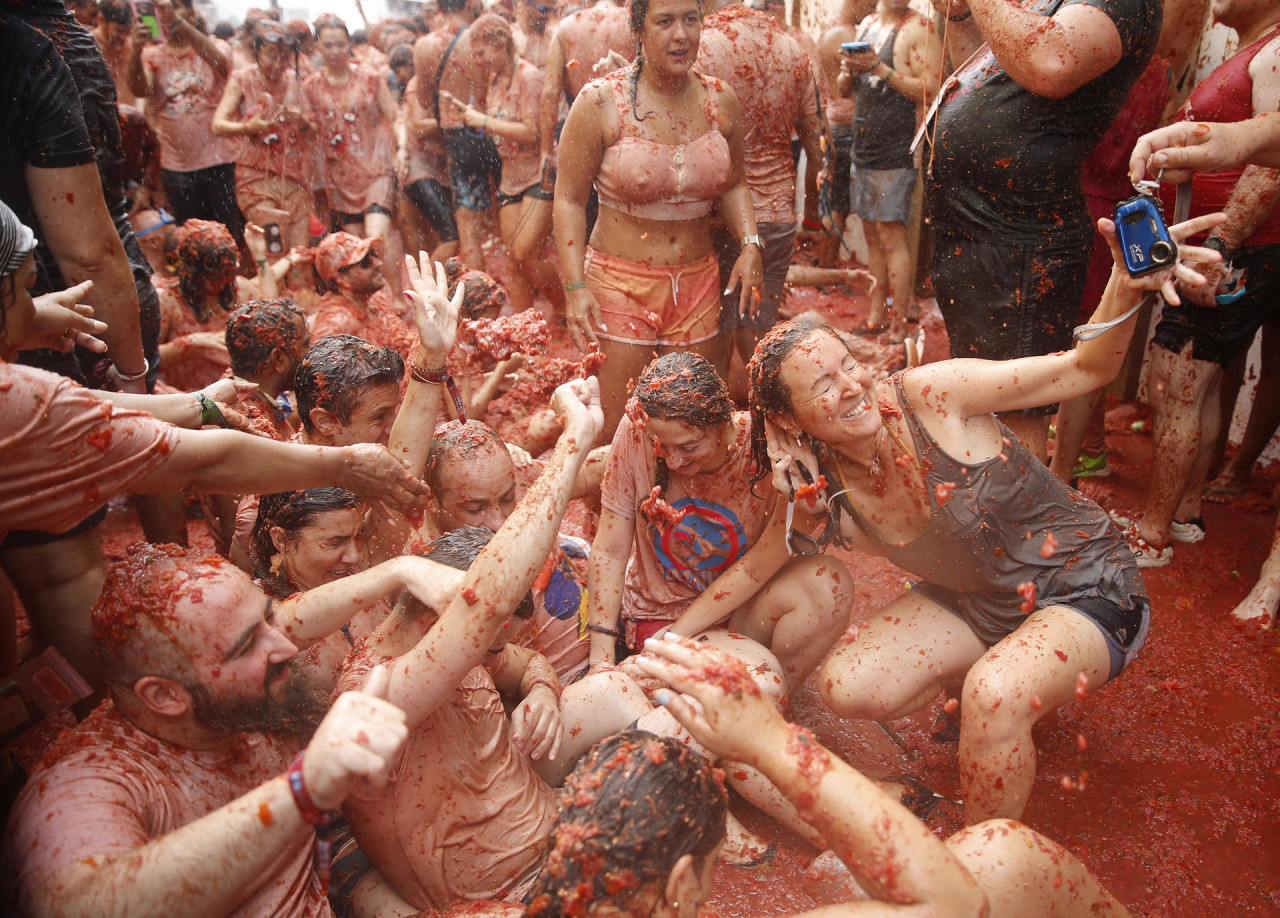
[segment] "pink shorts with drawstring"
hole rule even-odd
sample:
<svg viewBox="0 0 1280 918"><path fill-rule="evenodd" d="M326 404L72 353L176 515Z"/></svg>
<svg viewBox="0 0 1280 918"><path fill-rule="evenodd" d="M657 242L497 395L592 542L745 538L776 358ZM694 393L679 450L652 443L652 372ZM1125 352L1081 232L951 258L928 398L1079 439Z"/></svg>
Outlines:
<svg viewBox="0 0 1280 918"><path fill-rule="evenodd" d="M598 337L608 340L634 344L668 346L685 346L709 340L718 333L720 293L719 265L714 253L685 265L649 265L634 262L587 248L585 282L600 306L606 330L597 330Z"/></svg>

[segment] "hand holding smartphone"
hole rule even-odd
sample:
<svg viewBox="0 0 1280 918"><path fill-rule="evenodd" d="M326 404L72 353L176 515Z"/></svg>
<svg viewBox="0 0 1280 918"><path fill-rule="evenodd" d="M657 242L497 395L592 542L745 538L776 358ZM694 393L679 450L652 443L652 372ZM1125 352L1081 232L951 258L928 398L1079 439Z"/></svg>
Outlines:
<svg viewBox="0 0 1280 918"><path fill-rule="evenodd" d="M136 21L146 26L153 40L158 41L162 39L162 27L156 9L155 0L130 0Z"/></svg>

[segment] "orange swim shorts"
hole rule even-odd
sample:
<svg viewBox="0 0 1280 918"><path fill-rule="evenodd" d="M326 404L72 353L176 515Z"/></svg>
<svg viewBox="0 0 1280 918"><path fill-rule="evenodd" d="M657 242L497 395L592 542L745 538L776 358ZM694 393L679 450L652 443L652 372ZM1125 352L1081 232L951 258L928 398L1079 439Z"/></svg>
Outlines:
<svg viewBox="0 0 1280 918"><path fill-rule="evenodd" d="M666 346L685 346L709 340L717 334L720 308L720 282L718 262L714 253L684 265L649 265L637 263L587 248L585 281L600 307L607 330L596 330L600 338L627 343Z"/></svg>

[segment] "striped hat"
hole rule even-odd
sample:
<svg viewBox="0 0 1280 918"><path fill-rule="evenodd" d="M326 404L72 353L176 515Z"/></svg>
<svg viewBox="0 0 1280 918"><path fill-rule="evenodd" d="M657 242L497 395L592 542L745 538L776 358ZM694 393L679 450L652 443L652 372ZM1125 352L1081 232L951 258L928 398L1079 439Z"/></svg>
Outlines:
<svg viewBox="0 0 1280 918"><path fill-rule="evenodd" d="M15 273L36 245L36 239L31 229L24 225L9 207L0 200L0 278Z"/></svg>

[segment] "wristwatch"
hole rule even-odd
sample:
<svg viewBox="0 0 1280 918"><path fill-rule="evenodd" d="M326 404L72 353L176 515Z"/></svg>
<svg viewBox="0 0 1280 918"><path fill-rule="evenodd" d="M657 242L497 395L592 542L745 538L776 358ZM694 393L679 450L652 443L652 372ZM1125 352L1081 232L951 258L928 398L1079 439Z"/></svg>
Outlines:
<svg viewBox="0 0 1280 918"><path fill-rule="evenodd" d="M743 237L741 241L741 246L744 247L753 244L763 251L763 246L760 235L756 234Z"/></svg>
<svg viewBox="0 0 1280 918"><path fill-rule="evenodd" d="M1202 247L1216 251L1221 255L1224 262L1229 261L1234 253L1229 250L1228 246L1223 237L1217 235L1213 235L1204 240Z"/></svg>

